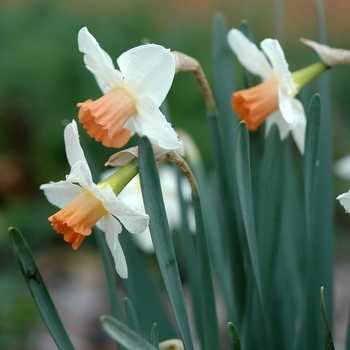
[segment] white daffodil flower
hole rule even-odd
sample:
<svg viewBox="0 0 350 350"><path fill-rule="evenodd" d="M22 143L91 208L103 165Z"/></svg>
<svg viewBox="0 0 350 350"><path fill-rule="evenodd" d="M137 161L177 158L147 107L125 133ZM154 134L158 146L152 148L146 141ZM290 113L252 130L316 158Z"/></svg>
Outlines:
<svg viewBox="0 0 350 350"><path fill-rule="evenodd" d="M249 89L239 91L233 94L232 105L233 109L238 113L238 118L245 121L249 130L254 131L266 120L266 134L274 122L278 125L281 139L285 139L290 131L302 155L304 151L304 143L306 124L306 119L304 109L300 101L294 98L299 91L298 87L293 80L290 72L282 49L278 41L273 39L265 39L260 44L262 51L253 43L240 31L236 29L231 29L228 34L228 43L236 55L240 63L250 72L261 77L263 83Z"/></svg>
<svg viewBox="0 0 350 350"><path fill-rule="evenodd" d="M314 41L307 39L301 38L300 41L306 45L314 49L321 59L327 66L332 67L339 65L350 65L350 51L348 50L337 48L333 48L326 45L320 44Z"/></svg>
<svg viewBox="0 0 350 350"><path fill-rule="evenodd" d="M49 202L62 209L55 214L49 217L52 227L59 233L64 235L64 240L72 244L73 249L77 249L80 245L85 237L91 234L91 228L95 225L105 232L106 236L106 240L114 259L116 270L122 278L127 278L127 267L125 257L118 239L118 235L122 229L120 222L124 225L129 232L134 233L143 232L148 225L149 219L148 215L139 212L123 203L116 195L110 185L99 186L93 183L91 172L80 144L77 126L75 120L65 128L64 135L67 158L72 170L65 181L53 182L39 186L44 192Z"/></svg>
<svg viewBox="0 0 350 350"><path fill-rule="evenodd" d="M84 53L84 61L87 68L94 75L99 86L104 95L95 101L89 100L78 104L79 110L79 119L90 136L101 142L104 146L120 148L125 145L134 133L147 136L152 143L166 149L175 150L182 155L183 151L182 143L173 129L159 109L171 86L175 72L175 60L170 50L159 45L151 44L142 45L131 49L121 55L117 60L120 71L115 69L111 58L100 46L96 40L89 32L85 26L79 31L78 38L79 50Z"/></svg>

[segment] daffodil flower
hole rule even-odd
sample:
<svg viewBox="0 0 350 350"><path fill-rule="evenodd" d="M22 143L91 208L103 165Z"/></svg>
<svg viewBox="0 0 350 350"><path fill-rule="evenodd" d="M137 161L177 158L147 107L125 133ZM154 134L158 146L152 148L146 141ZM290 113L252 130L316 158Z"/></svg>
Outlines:
<svg viewBox="0 0 350 350"><path fill-rule="evenodd" d="M89 32L85 26L79 31L78 38L79 50L85 54L84 59L87 69L93 73L100 88L104 95L95 101L89 100L78 104L79 109L79 119L90 136L101 142L104 146L120 148L125 145L134 133L147 136L152 143L165 149L176 150L181 154L183 150L182 143L171 126L160 111L159 107L165 98L171 86L175 72L175 60L170 50L158 45L152 44L142 45L131 49L121 55L117 60L120 71L115 68L110 57L100 46L96 40Z"/></svg>
<svg viewBox="0 0 350 350"><path fill-rule="evenodd" d="M308 82L327 68L324 64L315 66L312 70L295 76L290 72L282 49L278 41L273 39L265 39L260 44L262 51L237 29L231 29L228 34L228 43L236 55L240 63L250 72L261 77L262 83L251 88L233 93L232 107L238 114L238 118L245 121L249 130L254 131L266 120L266 134L274 122L278 125L281 139L285 139L291 131L298 148L303 155L304 149L304 143L306 124L306 119L304 109L300 101L295 98L300 89Z"/></svg>
<svg viewBox="0 0 350 350"><path fill-rule="evenodd" d="M125 204L118 198L107 180L97 185L93 183L92 176L79 141L78 129L75 120L65 128L64 135L66 150L68 161L71 167L71 172L67 176L65 181L51 182L40 186L50 203L62 209L48 218L52 226L58 233L63 234L65 241L72 244L73 249L78 249L85 237L91 234L93 225L95 225L106 233L106 240L114 259L117 272L123 278L127 278L127 267L125 257L118 239L118 235L122 229L120 221L130 233L138 233L144 231L148 225L149 217L133 209Z"/></svg>

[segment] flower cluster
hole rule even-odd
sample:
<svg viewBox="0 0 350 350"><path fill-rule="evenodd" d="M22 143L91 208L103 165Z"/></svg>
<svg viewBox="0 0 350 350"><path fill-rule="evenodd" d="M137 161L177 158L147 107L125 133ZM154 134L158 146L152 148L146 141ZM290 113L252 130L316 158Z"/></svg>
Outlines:
<svg viewBox="0 0 350 350"><path fill-rule="evenodd" d="M117 60L120 70L116 70L109 55L103 51L95 39L86 28L82 28L78 35L79 50L85 54L84 59L87 69L92 72L104 96L95 101L89 100L78 104L79 110L78 118L90 136L101 142L104 146L120 148L126 144L134 133L147 136L154 145L183 154L182 143L159 109L171 86L175 72L175 59L169 50L161 46L152 44L139 46L124 53ZM90 170L79 141L77 123L74 121L65 128L64 135L67 158L72 170L65 180L40 186L50 203L62 209L48 218L52 226L59 234L63 234L64 240L72 244L73 249L78 249L85 237L91 234L94 224L105 232L107 243L114 258L116 270L121 277L127 278L127 264L118 237L122 229L120 221L130 233L142 233L148 226L149 217L127 205L117 196L123 187L138 173L133 167L128 176L122 176L120 171L98 184L94 184Z"/></svg>
<svg viewBox="0 0 350 350"><path fill-rule="evenodd" d="M115 68L112 60L86 28L82 28L78 35L79 50L83 53L86 67L94 76L104 96L94 101L90 99L77 104L79 108L78 116L79 120L89 135L107 147L120 148L127 144L133 134L146 135L153 145L183 155L184 150L182 142L159 109L171 86L175 72L183 70L198 71L199 63L185 55L173 53L159 45L151 44L142 45L131 49L121 55L117 60L120 71ZM73 249L78 249L85 238L91 234L94 224L105 232L108 245L114 258L117 272L123 278L127 278L127 264L117 235L122 231L121 222L130 233L140 233L147 229L149 219L147 214L142 213L125 204L117 195L137 173L137 167L130 162L130 171L117 171L110 177L97 184L93 183L92 176L79 141L77 123L74 121L65 128L64 135L67 156L71 170L65 181L51 182L40 187L44 192L50 202L62 209L48 218L54 230L63 235L64 240L72 244ZM348 51L330 48L306 39L302 40L305 44L314 48L323 60L296 72L291 73L279 42L273 39L265 39L260 43L261 50L240 31L232 28L228 34L228 43L244 68L261 78L262 83L241 91L234 92L232 98L232 107L237 112L238 118L245 121L250 131L254 131L266 120L266 134L273 124L277 124L282 141L291 133L299 150L303 155L306 123L304 108L296 96L305 84L332 66L350 62ZM347 209L349 194L337 197ZM185 68L178 67L181 62L186 64ZM216 104L210 99L211 108Z"/></svg>

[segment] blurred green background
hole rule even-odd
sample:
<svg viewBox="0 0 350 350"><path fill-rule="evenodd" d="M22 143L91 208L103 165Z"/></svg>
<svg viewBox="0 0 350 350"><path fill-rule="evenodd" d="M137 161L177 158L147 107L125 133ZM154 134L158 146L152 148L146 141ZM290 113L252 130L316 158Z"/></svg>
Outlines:
<svg viewBox="0 0 350 350"><path fill-rule="evenodd" d="M25 236L36 256L47 255L41 264L46 265L48 255L54 270L59 268L62 263L71 261L71 249L51 228L46 218L56 210L46 200L39 188L40 184L63 179L69 171L64 149L63 134L64 126L78 115L76 104L89 98L96 99L101 94L92 75L84 66L82 54L78 51L77 32L85 25L114 60L123 52L147 40L195 57L202 65L210 82L212 81L211 46L211 27L213 16L219 11L224 13L229 27L238 27L243 18L250 22L257 44L266 37L276 37L281 40L292 72L314 62L317 58L313 51L299 43L300 36L317 40L317 24L316 7L313 0L290 0L283 2L260 0L161 0L125 0L36 1L2 0L0 5L0 251L0 349L28 349L27 337L33 326L40 323L37 311L10 250L6 234L8 226L16 226ZM190 74L182 73L176 76L168 97L173 126L190 132L201 151L206 167L210 170L213 164L204 103L198 87ZM350 67L337 67L329 73L331 82L333 131L334 135L334 160L350 153ZM331 46L350 49L349 31L350 4L341 0L324 0L327 25L327 39ZM350 216L345 214L339 204L335 202L337 230L337 253L339 257L350 256ZM113 152L92 140L81 130L81 141L102 171L104 163ZM334 189L334 197L348 190L350 183L336 179ZM80 249L84 253L94 251L94 239L89 239ZM96 257L92 254L88 261ZM57 254L58 249L63 255Z"/></svg>

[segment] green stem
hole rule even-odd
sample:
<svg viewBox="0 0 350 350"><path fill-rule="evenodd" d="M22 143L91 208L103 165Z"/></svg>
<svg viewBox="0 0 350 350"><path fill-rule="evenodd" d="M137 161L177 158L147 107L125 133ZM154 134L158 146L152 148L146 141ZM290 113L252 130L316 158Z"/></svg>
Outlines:
<svg viewBox="0 0 350 350"><path fill-rule="evenodd" d="M110 176L104 180L100 182L97 186L101 188L102 189L106 187L109 184L117 196L122 190L138 173L138 160L136 157L135 159L126 165L122 167Z"/></svg>
<svg viewBox="0 0 350 350"><path fill-rule="evenodd" d="M292 79L296 86L298 93L301 89L303 87L318 76L318 75L331 68L324 63L325 62L320 61L315 63L297 71L293 73L292 74Z"/></svg>

